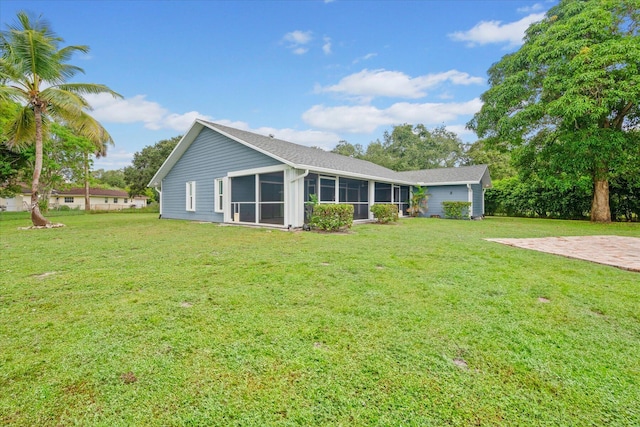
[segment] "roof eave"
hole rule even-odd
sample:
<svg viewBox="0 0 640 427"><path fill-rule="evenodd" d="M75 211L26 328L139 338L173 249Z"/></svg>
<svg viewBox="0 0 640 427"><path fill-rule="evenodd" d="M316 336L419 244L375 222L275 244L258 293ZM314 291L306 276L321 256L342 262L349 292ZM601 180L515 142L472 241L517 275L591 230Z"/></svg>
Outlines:
<svg viewBox="0 0 640 427"><path fill-rule="evenodd" d="M204 125L200 121L199 119L196 119L187 132L181 139L147 185L147 187L159 187L161 182L177 162L191 144L195 138L199 133Z"/></svg>
<svg viewBox="0 0 640 427"><path fill-rule="evenodd" d="M403 184L408 185L415 185L415 182L411 180L399 179L359 173L335 169L325 168L314 166L300 164L295 166L298 169L307 169L314 172L349 177L370 180Z"/></svg>

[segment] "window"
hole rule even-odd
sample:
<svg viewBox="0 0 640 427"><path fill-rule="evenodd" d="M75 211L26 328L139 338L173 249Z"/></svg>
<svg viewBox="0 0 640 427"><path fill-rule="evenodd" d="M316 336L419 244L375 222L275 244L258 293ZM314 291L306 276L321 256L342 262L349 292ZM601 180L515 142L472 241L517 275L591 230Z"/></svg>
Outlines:
<svg viewBox="0 0 640 427"><path fill-rule="evenodd" d="M220 179L215 179L214 183L215 187L214 189L215 195L215 212L222 213L224 212L224 182L222 178L218 178Z"/></svg>
<svg viewBox="0 0 640 427"><path fill-rule="evenodd" d="M127 204L128 203L128 199L126 197L124 200L124 204Z"/></svg>
<svg viewBox="0 0 640 427"><path fill-rule="evenodd" d="M67 203L74 203L74 197L64 197L64 202Z"/></svg>
<svg viewBox="0 0 640 427"><path fill-rule="evenodd" d="M284 225L284 172L274 172L276 173L259 174L260 204L260 211L259 222L264 223Z"/></svg>
<svg viewBox="0 0 640 427"><path fill-rule="evenodd" d="M392 186L391 184L375 182L375 203L392 203Z"/></svg>
<svg viewBox="0 0 640 427"><path fill-rule="evenodd" d="M336 177L320 177L320 194L319 203L336 203Z"/></svg>
<svg viewBox="0 0 640 427"><path fill-rule="evenodd" d="M109 201L108 197L105 197L104 202L106 204L110 203L109 202Z"/></svg>
<svg viewBox="0 0 640 427"><path fill-rule="evenodd" d="M261 174L233 177L230 182L231 208L234 222L243 222L284 225L284 172L274 172Z"/></svg>
<svg viewBox="0 0 640 427"><path fill-rule="evenodd" d="M186 210L189 211L195 211L196 209L195 200L196 202L196 182L194 181L190 181L186 183Z"/></svg>
<svg viewBox="0 0 640 427"><path fill-rule="evenodd" d="M351 204L354 206L354 218L355 220L368 218L369 214L368 193L369 187L368 181L344 178L339 178L339 202Z"/></svg>
<svg viewBox="0 0 640 427"><path fill-rule="evenodd" d="M408 213L409 203L409 186L403 186L393 185L393 203L397 205L399 213L405 215Z"/></svg>
<svg viewBox="0 0 640 427"><path fill-rule="evenodd" d="M118 198L113 198L113 203L117 204L118 202Z"/></svg>
<svg viewBox="0 0 640 427"><path fill-rule="evenodd" d="M249 175L247 176L235 177L231 179L231 202L233 218L233 222L247 222L256 223L256 179L255 175Z"/></svg>

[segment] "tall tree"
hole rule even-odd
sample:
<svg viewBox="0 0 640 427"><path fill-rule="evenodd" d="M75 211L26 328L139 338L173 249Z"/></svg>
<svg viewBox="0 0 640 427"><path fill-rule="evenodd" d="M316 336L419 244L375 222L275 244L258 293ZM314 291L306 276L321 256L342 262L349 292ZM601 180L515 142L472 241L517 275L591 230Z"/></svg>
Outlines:
<svg viewBox="0 0 640 427"><path fill-rule="evenodd" d="M345 140L340 140L336 146L336 147L331 150L332 153L340 154L349 157L358 158L362 158L364 155L364 149L361 144L352 144Z"/></svg>
<svg viewBox="0 0 640 427"><path fill-rule="evenodd" d="M145 195L149 195L147 186L155 174L170 154L182 137L177 136L167 140L162 140L151 146L144 147L141 151L134 154L132 165L124 169L125 180L129 188L129 192L130 196ZM155 197L154 191L151 195Z"/></svg>
<svg viewBox="0 0 640 427"><path fill-rule="evenodd" d="M124 189L127 185L124 178L124 170L122 167L121 169L111 170L98 169L91 172L92 178L99 184L100 184L121 189Z"/></svg>
<svg viewBox="0 0 640 427"><path fill-rule="evenodd" d="M485 164L489 166L492 180L494 181L515 176L518 173L512 163L511 153L507 151L502 151L488 145L482 140L478 140L470 145L468 149L465 153L465 165L478 165Z"/></svg>
<svg viewBox="0 0 640 427"><path fill-rule="evenodd" d="M581 176L589 176L593 183L593 197L590 214L592 221L607 222L611 220L609 201L609 182L640 142L640 0L561 0L559 4L549 10L543 20L530 26L527 31L524 44L518 51L505 56L489 69L490 89L482 95L483 107L467 125L488 143L495 146L524 147L520 152L529 156L533 153L549 170L536 173L568 173L576 180Z"/></svg>
<svg viewBox="0 0 640 427"><path fill-rule="evenodd" d="M401 171L456 166L461 164L466 160L465 153L465 146L456 134L447 130L444 126L437 127L432 130L427 129L423 124L414 125L408 124L394 126L391 132L385 131L383 141L377 140L370 143L365 150L360 144L351 144L346 141L340 141L331 152L369 161L394 170Z"/></svg>
<svg viewBox="0 0 640 427"><path fill-rule="evenodd" d="M54 33L48 23L40 18L33 20L23 11L17 15L18 21L15 25L9 25L8 30L0 33L0 99L10 99L20 102L23 106L9 124L6 134L11 144L35 144L35 161L32 180L31 211L31 218L34 225L41 226L49 224L48 220L42 216L38 205L39 181L43 159L43 142L49 133L49 127L52 122L62 122L80 135L96 143L112 142L112 138L102 126L86 112L91 108L84 95L89 94L108 93L116 97L121 96L104 85L83 83L66 83L83 69L67 63L75 52L89 52L88 46L70 46L59 48L63 40Z"/></svg>
<svg viewBox="0 0 640 427"><path fill-rule="evenodd" d="M74 154L78 159L74 162L67 162L65 166L70 170L70 178L77 182L81 176L84 188L85 208L85 212L89 212L91 208L90 203L90 169L93 164L92 156L98 158L106 156L107 150L107 144L112 144L112 141L94 140L81 136L74 130L56 123L51 125L52 137L60 152L67 154L67 158ZM57 157L55 152L53 157Z"/></svg>
<svg viewBox="0 0 640 427"><path fill-rule="evenodd" d="M385 162L384 166L400 171L457 166L463 162L465 148L463 143L455 133L448 131L443 125L430 130L422 124L414 125L408 124L394 126L393 131L384 133L384 141L378 146L374 143L370 144L371 153L367 150L365 157L369 161L380 156L380 147L384 152L387 158L379 161Z"/></svg>

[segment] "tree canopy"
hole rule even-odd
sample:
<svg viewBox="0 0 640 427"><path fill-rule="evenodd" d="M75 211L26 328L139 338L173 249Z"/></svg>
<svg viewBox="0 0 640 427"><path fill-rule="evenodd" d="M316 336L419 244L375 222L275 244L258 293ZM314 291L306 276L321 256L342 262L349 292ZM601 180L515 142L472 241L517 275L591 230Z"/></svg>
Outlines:
<svg viewBox="0 0 640 427"><path fill-rule="evenodd" d="M142 195L147 195L155 199L155 194L149 194L147 185L183 136L177 136L167 140L162 140L151 146L146 146L139 152L135 153L131 166L125 167L124 172L124 177L125 181L129 187L129 192L131 196Z"/></svg>
<svg viewBox="0 0 640 427"><path fill-rule="evenodd" d="M543 20L530 26L523 45L517 52L506 55L489 69L489 89L482 95L483 107L468 124L490 146L514 150L520 160L520 167L532 169L538 175L569 174L576 182L583 176L589 177L593 182L592 221L611 221L609 201L609 181L631 167L640 172L640 43L640 0L561 0L559 4L549 10Z"/></svg>
<svg viewBox="0 0 640 427"><path fill-rule="evenodd" d="M416 125L404 124L402 125L394 126L391 132L385 131L383 141L377 140L369 144L365 150L360 144L353 145L345 141L340 141L332 151L336 153L370 161L397 171L415 170L442 167L452 167L465 163L465 146L456 134L447 130L443 125L430 130L421 124Z"/></svg>

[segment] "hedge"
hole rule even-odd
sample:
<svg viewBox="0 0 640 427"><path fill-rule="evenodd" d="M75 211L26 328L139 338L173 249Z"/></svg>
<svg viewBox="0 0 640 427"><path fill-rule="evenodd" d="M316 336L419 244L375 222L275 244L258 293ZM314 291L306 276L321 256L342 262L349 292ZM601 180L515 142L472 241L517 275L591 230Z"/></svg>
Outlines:
<svg viewBox="0 0 640 427"><path fill-rule="evenodd" d="M339 231L351 228L353 223L354 207L350 204L319 204L313 206L313 211L310 223L312 227L325 231Z"/></svg>
<svg viewBox="0 0 640 427"><path fill-rule="evenodd" d="M469 211L471 206L471 202L449 201L443 201L442 204L446 218L460 219L469 217Z"/></svg>
<svg viewBox="0 0 640 427"><path fill-rule="evenodd" d="M398 206L393 204L374 204L370 209L376 219L378 223L385 223L394 222L398 221L399 216L398 213Z"/></svg>

